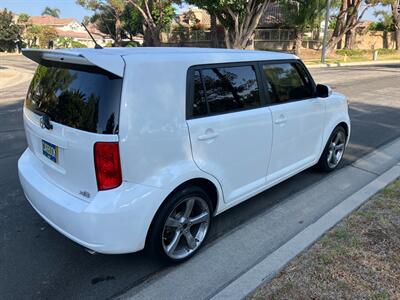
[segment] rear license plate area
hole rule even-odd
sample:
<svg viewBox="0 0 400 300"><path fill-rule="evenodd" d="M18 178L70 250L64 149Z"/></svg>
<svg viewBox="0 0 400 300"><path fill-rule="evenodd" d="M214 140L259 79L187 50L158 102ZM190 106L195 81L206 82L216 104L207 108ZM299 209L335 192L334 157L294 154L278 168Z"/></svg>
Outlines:
<svg viewBox="0 0 400 300"><path fill-rule="evenodd" d="M55 163L59 162L58 161L58 146L55 145L44 140L42 140L42 151L43 155Z"/></svg>

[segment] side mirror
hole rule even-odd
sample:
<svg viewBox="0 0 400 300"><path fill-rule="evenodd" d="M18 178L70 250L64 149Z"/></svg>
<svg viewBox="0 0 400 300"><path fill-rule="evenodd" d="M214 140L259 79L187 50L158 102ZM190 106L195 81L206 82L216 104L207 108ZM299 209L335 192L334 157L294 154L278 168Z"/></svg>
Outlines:
<svg viewBox="0 0 400 300"><path fill-rule="evenodd" d="M328 97L332 94L332 90L328 85L318 84L316 87L316 91L317 97L323 98L327 98Z"/></svg>

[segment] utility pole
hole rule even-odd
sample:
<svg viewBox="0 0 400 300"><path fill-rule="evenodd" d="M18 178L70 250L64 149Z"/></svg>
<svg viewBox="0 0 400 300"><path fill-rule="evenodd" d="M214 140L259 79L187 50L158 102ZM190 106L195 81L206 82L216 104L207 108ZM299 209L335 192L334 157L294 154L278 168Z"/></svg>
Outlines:
<svg viewBox="0 0 400 300"><path fill-rule="evenodd" d="M321 60L322 63L325 63L326 50L327 44L328 35L329 17L330 8L331 4L331 0L327 0L326 7L325 24L324 29L323 44Z"/></svg>

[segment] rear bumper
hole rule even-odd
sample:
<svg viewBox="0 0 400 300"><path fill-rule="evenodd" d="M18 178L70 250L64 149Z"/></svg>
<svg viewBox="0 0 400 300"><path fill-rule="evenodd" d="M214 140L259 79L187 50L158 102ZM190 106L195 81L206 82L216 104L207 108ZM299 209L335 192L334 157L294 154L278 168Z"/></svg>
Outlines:
<svg viewBox="0 0 400 300"><path fill-rule="evenodd" d="M20 181L27 199L40 216L59 232L83 246L100 253L113 254L135 252L144 248L147 232L158 208L167 195L167 191L147 186L133 184L125 182L116 189L100 192L89 202L84 201L66 192L43 177L34 167L36 158L28 148L18 161L18 168Z"/></svg>

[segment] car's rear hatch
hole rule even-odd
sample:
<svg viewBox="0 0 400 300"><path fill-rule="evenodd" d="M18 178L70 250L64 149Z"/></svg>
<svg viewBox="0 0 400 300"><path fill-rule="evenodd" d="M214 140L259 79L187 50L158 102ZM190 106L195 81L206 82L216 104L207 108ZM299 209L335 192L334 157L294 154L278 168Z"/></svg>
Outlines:
<svg viewBox="0 0 400 300"><path fill-rule="evenodd" d="M122 57L117 55L107 55L106 59L92 54L86 55L65 51L31 51L24 51L24 55L39 63L27 94L24 110L24 121L28 147L35 157L34 164L38 172L47 179L62 189L88 202L98 191L94 158L94 145L99 142L118 142L119 113L121 100L122 80L124 64Z"/></svg>

